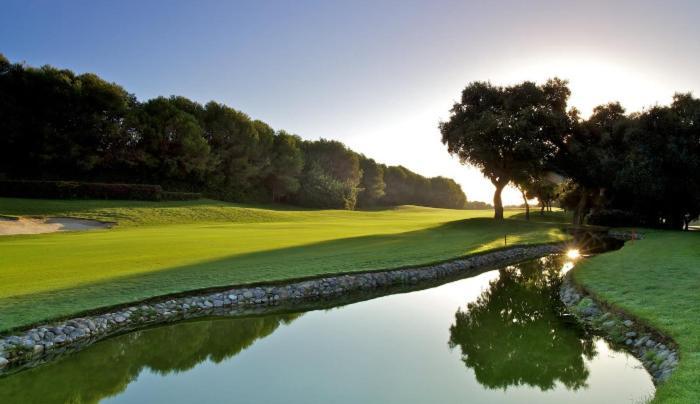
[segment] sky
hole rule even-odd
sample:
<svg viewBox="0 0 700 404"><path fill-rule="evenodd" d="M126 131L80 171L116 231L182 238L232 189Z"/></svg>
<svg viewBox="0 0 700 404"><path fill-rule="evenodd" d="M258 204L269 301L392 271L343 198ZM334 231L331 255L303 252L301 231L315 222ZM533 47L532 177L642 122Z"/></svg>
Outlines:
<svg viewBox="0 0 700 404"><path fill-rule="evenodd" d="M81 72L91 72L121 85L142 100L162 95L182 95L202 103L216 99L271 125L309 139L328 138L342 141L352 149L387 164L402 165L425 176L449 176L461 184L469 200L492 201L493 187L476 168L460 165L441 142L438 123L449 118L449 110L467 84L476 80L505 85L525 80L540 82L555 76L569 80L572 96L569 102L587 116L595 105L619 100L630 112L669 102L675 92L700 92L700 1L419 1L404 0L344 1L268 0L246 1L72 1L0 0L0 52L12 61L37 66L48 64ZM520 194L512 188L504 191L505 204L521 203Z"/></svg>

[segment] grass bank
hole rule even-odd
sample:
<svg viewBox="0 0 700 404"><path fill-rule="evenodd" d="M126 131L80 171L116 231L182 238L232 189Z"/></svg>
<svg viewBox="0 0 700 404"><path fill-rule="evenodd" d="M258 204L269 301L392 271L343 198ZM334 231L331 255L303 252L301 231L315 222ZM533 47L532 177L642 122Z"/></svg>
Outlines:
<svg viewBox="0 0 700 404"><path fill-rule="evenodd" d="M384 269L427 264L501 247L506 233L509 244L527 244L557 241L566 238L555 223L531 223L514 219L497 222L487 218L493 214L488 210L472 211L409 207L371 211L299 210L283 206L247 206L206 200L191 202L76 201L32 200L0 198L0 214L70 216L119 222L112 230L0 237L0 331L96 308L197 289L265 281L273 281L335 273Z"/></svg>
<svg viewBox="0 0 700 404"><path fill-rule="evenodd" d="M700 232L678 232L645 230L645 239L628 242L621 250L604 254L585 260L579 264L574 272L574 279L605 301L635 316L671 337L679 344L680 354L679 366L667 382L659 386L653 402L664 403L700 403Z"/></svg>

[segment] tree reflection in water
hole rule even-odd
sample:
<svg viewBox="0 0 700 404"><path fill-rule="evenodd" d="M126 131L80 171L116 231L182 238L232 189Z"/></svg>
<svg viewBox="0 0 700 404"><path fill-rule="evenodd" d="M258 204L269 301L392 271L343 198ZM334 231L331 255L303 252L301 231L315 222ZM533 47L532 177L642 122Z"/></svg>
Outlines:
<svg viewBox="0 0 700 404"><path fill-rule="evenodd" d="M89 347L78 355L71 355L40 367L0 379L0 401L10 403L96 403L103 399L121 393L145 368L160 374L185 371L206 360L217 363L236 355L250 346L257 340L272 334L282 324L287 324L298 318L301 314L282 315L234 319L221 319L187 322L129 333Z"/></svg>
<svg viewBox="0 0 700 404"><path fill-rule="evenodd" d="M477 381L487 388L495 389L523 385L535 386L544 391L554 388L557 381L573 391L585 386L589 373L583 358L591 359L597 354L592 339L579 328L565 322L561 315L562 307L558 297L558 286L561 281L562 258L551 256L499 270L499 278L491 282L489 289L484 291L476 301L467 304L466 310L459 309L455 315L455 322L450 328L450 347L460 347L463 361L467 367L474 369Z"/></svg>

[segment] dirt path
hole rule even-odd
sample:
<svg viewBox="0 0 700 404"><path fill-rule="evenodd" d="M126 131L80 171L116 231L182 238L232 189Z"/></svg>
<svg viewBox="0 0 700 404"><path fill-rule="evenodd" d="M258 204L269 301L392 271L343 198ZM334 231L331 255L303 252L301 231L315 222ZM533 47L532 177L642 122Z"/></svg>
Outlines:
<svg viewBox="0 0 700 404"><path fill-rule="evenodd" d="M15 219L0 217L0 236L5 235L32 234L49 233L63 231L80 231L106 228L110 228L112 224L92 220L60 217L38 218L22 217Z"/></svg>

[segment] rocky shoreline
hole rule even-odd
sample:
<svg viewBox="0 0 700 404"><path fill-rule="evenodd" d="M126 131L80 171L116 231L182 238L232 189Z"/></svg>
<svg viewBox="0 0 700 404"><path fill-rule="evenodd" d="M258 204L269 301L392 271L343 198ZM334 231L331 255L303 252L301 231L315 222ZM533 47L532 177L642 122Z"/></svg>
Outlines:
<svg viewBox="0 0 700 404"><path fill-rule="evenodd" d="M517 246L467 257L453 261L428 266L338 275L310 279L250 286L232 287L225 290L159 299L107 311L100 314L79 317L38 326L0 337L0 375L12 372L46 362L64 353L78 350L110 336L149 326L200 317L215 316L238 316L279 311L282 306L289 310L308 308L310 302L324 302L319 306L329 306L348 299L349 295L356 294L355 301L367 299L358 294L369 292L375 297L396 292L392 287L408 287L414 290L449 281L457 277L476 274L492 268L559 252L564 248L560 243L530 246Z"/></svg>
<svg viewBox="0 0 700 404"><path fill-rule="evenodd" d="M654 330L639 323L632 318L607 306L596 299L584 289L577 286L569 274L564 280L560 289L560 297L570 313L574 315L585 327L602 336L607 340L631 353L640 360L656 384L663 382L668 378L678 365L679 357L676 344L669 338Z"/></svg>

